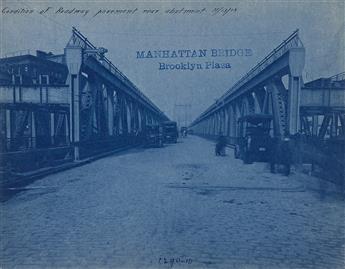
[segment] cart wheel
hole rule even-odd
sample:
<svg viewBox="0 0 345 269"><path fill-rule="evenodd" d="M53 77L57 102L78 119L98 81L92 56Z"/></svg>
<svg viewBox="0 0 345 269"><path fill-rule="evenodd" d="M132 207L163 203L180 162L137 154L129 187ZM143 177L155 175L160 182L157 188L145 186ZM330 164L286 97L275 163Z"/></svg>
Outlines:
<svg viewBox="0 0 345 269"><path fill-rule="evenodd" d="M245 148L243 154L243 163L245 164L249 164L253 163L251 160L249 152L248 153L247 148Z"/></svg>

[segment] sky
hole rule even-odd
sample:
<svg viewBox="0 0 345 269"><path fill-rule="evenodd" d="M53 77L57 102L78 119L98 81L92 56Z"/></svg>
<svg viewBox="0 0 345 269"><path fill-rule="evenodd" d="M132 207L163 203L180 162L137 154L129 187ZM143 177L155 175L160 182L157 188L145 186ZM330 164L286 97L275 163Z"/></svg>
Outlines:
<svg viewBox="0 0 345 269"><path fill-rule="evenodd" d="M303 76L305 82L322 77L327 77L345 71L344 56L344 1L195 1L48 1L1 0L0 31L0 53L1 57L9 53L24 50L34 51L38 49L55 53L62 53L71 34L72 26L77 27L96 47L104 47L108 49L107 57L145 94L163 111L171 118L176 119L187 112L175 105L191 105L186 115L189 121L194 119L242 77L247 72L294 31L299 28L299 35L306 49L306 63ZM189 58L157 59L137 59L136 51L161 50L177 50L186 49L190 50L207 49L208 53L213 49L238 49L240 48L251 49L252 56L217 57ZM206 60L230 64L232 68L222 69L172 70L159 70L159 62L177 64L182 62L199 63L205 65ZM137 9L133 14L95 14L102 10ZM183 9L204 10L199 14L168 14L164 11L173 9L178 10ZM61 8L65 10L88 10L88 13L70 14L55 13ZM144 9L159 10L153 14L142 14ZM216 8L223 11L232 10L225 14L212 12ZM18 11L33 10L33 13L8 13ZM46 13L38 13L50 7Z"/></svg>

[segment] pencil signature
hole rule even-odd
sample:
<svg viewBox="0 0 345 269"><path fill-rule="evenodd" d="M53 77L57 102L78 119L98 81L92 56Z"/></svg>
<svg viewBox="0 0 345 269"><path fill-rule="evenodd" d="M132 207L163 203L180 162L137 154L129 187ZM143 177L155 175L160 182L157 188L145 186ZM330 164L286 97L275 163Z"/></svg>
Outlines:
<svg viewBox="0 0 345 269"><path fill-rule="evenodd" d="M181 265L186 264L190 265L193 262L191 258L181 257L176 257L178 258L172 257L169 258L165 257L160 257L158 261L159 264L164 265L169 265L171 269L174 265Z"/></svg>

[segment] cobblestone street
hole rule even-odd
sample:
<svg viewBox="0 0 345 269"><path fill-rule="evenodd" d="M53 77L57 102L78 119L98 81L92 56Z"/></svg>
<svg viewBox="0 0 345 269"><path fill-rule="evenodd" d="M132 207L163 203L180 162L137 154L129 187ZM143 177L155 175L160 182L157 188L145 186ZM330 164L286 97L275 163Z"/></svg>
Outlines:
<svg viewBox="0 0 345 269"><path fill-rule="evenodd" d="M270 173L267 164L259 163L245 165L239 160L234 160L232 149L227 149L227 157L214 157L214 144L201 138L192 136L161 148L135 149L116 155L101 159L89 164L40 179L1 205L1 229L0 268L7 268L202 268L345 268L345 250L344 197L336 193L333 185L310 176L293 171L289 177Z"/></svg>

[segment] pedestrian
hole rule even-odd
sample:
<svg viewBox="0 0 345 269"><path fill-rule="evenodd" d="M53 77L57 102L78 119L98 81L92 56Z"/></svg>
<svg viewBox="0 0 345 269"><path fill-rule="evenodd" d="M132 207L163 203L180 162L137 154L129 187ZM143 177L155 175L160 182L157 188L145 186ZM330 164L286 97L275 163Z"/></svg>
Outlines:
<svg viewBox="0 0 345 269"><path fill-rule="evenodd" d="M226 139L226 137L221 133L220 133L216 143L215 150L216 157L217 156L225 156Z"/></svg>
<svg viewBox="0 0 345 269"><path fill-rule="evenodd" d="M281 149L281 161L284 166L284 173L287 177L289 175L291 170L292 154L290 142L290 136L288 132L286 132L284 138L282 142Z"/></svg>
<svg viewBox="0 0 345 269"><path fill-rule="evenodd" d="M278 153L279 149L278 148L279 146L278 139L273 137L274 136L270 136L269 146L268 149L269 155L270 169L271 173L275 173L275 168L278 158Z"/></svg>

